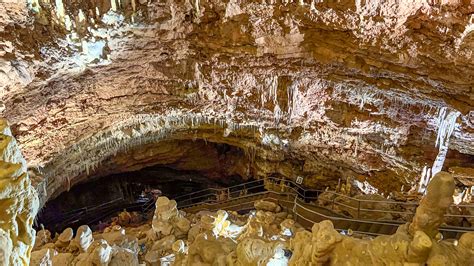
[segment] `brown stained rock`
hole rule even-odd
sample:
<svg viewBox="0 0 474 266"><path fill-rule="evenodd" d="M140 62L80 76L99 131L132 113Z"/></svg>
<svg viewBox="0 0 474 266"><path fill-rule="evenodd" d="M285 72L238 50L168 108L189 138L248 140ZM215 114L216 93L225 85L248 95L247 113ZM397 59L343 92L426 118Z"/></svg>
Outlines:
<svg viewBox="0 0 474 266"><path fill-rule="evenodd" d="M81 265L137 265L144 262L153 265L174 259L174 265L200 265L233 266L277 264L294 266L307 265L471 265L474 252L474 233L463 234L458 241L442 240L437 232L442 216L450 202L447 198L452 196L454 180L448 173L441 172L432 179L427 192L418 208L413 222L400 226L395 234L374 237L362 236L358 238L339 233L334 227L332 222L328 220L313 224L311 231L304 230L298 223L290 219L279 221L283 214L261 210L246 215L230 214L222 209L215 213L202 211L197 214L184 214L181 210L178 214L190 219L185 221L169 215L170 210L175 214L175 205L173 201L163 197L158 199L156 205L155 221L160 217L168 217L174 234L156 234L152 227L153 239L141 233L147 226L139 229L121 228L124 233L140 235L142 246L139 250L136 237L133 246L115 241L104 233L96 235L96 239L85 253L70 252L61 249L59 253L46 244L42 250L33 252L32 266L53 261ZM59 237L64 240L69 240L72 231L68 230ZM247 220L241 226L232 221L237 218ZM83 226L76 234L83 236L82 231L86 231ZM287 250L293 254L289 259Z"/></svg>
<svg viewBox="0 0 474 266"><path fill-rule="evenodd" d="M448 171L451 173L456 180L466 186L474 186L474 168L463 167L459 167L455 166L456 167L450 167Z"/></svg>

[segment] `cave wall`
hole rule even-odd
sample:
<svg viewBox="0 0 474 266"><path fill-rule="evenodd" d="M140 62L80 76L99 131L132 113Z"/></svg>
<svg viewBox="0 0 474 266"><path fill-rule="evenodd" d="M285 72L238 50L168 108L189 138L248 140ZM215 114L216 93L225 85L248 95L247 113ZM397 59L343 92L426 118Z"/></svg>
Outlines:
<svg viewBox="0 0 474 266"><path fill-rule="evenodd" d="M168 1L114 1L48 3L34 0L28 5L15 1L1 3L0 8L5 11L0 19L1 33L1 100L4 106L2 114L9 119L30 166L37 169L38 180L48 179L48 195L53 195L66 185L89 176L104 175L119 169L145 167L156 155L143 151L156 149L162 140L187 140L200 139L239 146L252 161L252 175L259 176L276 173L292 178L301 175L309 182L316 180L328 185L337 183L337 179L349 177L367 181L384 192L416 186L424 166L431 166L438 152L435 146L442 110L459 114L451 137L445 166L473 167L474 144L473 75L473 1L251 1ZM178 154L181 147L168 147L167 156ZM130 154L143 157L132 160Z"/></svg>

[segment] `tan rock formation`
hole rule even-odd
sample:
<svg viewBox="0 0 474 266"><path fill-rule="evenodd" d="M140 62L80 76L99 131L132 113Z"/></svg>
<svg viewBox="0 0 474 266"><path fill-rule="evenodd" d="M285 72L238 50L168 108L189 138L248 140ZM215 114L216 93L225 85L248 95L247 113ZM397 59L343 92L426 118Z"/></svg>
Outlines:
<svg viewBox="0 0 474 266"><path fill-rule="evenodd" d="M281 211L281 207L277 204L273 202L264 200L259 200L254 203L254 206L256 210L260 210L274 212L276 213Z"/></svg>
<svg viewBox="0 0 474 266"><path fill-rule="evenodd" d="M26 169L26 163L22 156L18 146L10 131L6 120L0 118L0 265L28 265L36 234L32 227L39 205L38 195L35 190L31 185Z"/></svg>
<svg viewBox="0 0 474 266"><path fill-rule="evenodd" d="M59 236L56 242L55 241L55 246L58 248L67 248L69 245L74 236L74 232L72 228L66 228Z"/></svg>
<svg viewBox="0 0 474 266"><path fill-rule="evenodd" d="M51 236L51 232L48 230L44 229L37 231L35 242L34 249L38 249L44 245L51 242L52 241Z"/></svg>
<svg viewBox="0 0 474 266"><path fill-rule="evenodd" d="M87 225L83 225L78 228L75 238L70 242L70 244L69 249L76 250L77 250L82 253L87 252L88 249L94 240L93 237L91 229Z"/></svg>
<svg viewBox="0 0 474 266"><path fill-rule="evenodd" d="M203 265L230 266L267 265L423 265L470 265L474 252L474 233L465 233L458 241L442 240L437 228L443 223L443 215L452 200L454 181L453 176L443 171L434 176L428 186L428 190L420 205L412 222L400 226L395 234L382 236L357 238L341 234L335 230L331 221L326 220L313 225L311 231L305 230L285 212L276 213L260 209L245 215L230 214L223 210L193 214L186 214L177 211L175 203L164 197L157 200L154 219L150 224L135 228L117 227L113 231L94 234L95 241L81 253L68 251L55 245L45 244L41 250L34 251L30 265L118 265L138 265L143 262L149 265ZM75 235L68 229L59 236L57 242L66 243L71 240L70 249L79 243L90 243L88 226L81 226ZM136 235L135 243L140 242L141 248L121 242L122 237ZM170 225L172 229L163 231L163 224L153 227L161 218L169 218L166 226ZM261 206L269 206L274 210L280 209L268 203L255 204ZM242 225L238 225L233 222L244 218L248 221ZM178 218L188 216L187 223Z"/></svg>
<svg viewBox="0 0 474 266"><path fill-rule="evenodd" d="M58 252L53 249L49 249L47 248L45 249L37 250L32 252L30 261L29 261L28 265L52 265L52 261L54 256L58 255Z"/></svg>
<svg viewBox="0 0 474 266"><path fill-rule="evenodd" d="M353 265L391 265L395 264L420 265L424 264L431 265L442 265L446 263L456 265L470 265L473 254L472 244L474 233L465 233L459 241L464 243L460 245L454 245L453 243L437 239L438 229L443 220L443 216L452 200L452 194L454 190L454 179L449 173L439 172L431 181L428 187L428 191L417 210L414 220L409 224L401 226L394 235L377 237L372 240L364 240L343 236L336 231L330 221L324 221L313 226L310 245L303 245L309 238L308 232L298 232L292 242L292 246L295 250L289 265L339 265L349 263Z"/></svg>
<svg viewBox="0 0 474 266"><path fill-rule="evenodd" d="M455 187L453 176L445 172L440 172L431 180L428 186L427 194L422 199L419 206L416 211L416 214L409 228L410 233L413 235L418 231L422 231L431 238L433 238L439 233L438 230L439 226L444 222L444 215L447 211L448 207L452 204L453 200L454 185Z"/></svg>
<svg viewBox="0 0 474 266"><path fill-rule="evenodd" d="M174 200L170 200L166 197L159 197L156 202L156 207L152 223L152 229L155 236L151 235L151 239L156 237L160 238L168 236L172 234L176 237L186 237L188 232L190 229L190 221L186 218L178 211L176 201ZM173 240L170 245L175 241Z"/></svg>

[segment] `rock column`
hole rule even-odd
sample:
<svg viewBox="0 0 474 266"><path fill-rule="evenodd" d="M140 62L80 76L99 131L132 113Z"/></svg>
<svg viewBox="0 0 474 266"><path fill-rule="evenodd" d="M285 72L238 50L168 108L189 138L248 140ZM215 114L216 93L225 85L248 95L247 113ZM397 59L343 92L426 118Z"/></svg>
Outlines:
<svg viewBox="0 0 474 266"><path fill-rule="evenodd" d="M35 232L32 226L39 207L39 199L36 191L32 186L27 171L26 163L12 134L6 120L0 118L0 265L29 265L31 253L34 244Z"/></svg>

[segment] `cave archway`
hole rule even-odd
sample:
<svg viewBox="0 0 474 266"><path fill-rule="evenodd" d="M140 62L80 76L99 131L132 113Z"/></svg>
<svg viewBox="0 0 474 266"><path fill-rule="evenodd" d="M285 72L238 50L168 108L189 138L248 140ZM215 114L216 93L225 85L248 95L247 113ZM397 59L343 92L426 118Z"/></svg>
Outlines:
<svg viewBox="0 0 474 266"><path fill-rule="evenodd" d="M143 156L126 156L128 163L121 163L117 169L104 171L96 171L93 175L83 178L67 190L48 200L38 216L37 221L37 227L43 226L52 232L60 232L68 227L74 228L84 224L92 226L108 220L122 210L142 212L143 207L158 196L162 195L173 198L189 193L209 188L222 188L235 185L253 177L250 170L252 161L242 148L223 143L210 142L203 140L166 140L142 150ZM120 153L114 160L122 160Z"/></svg>

